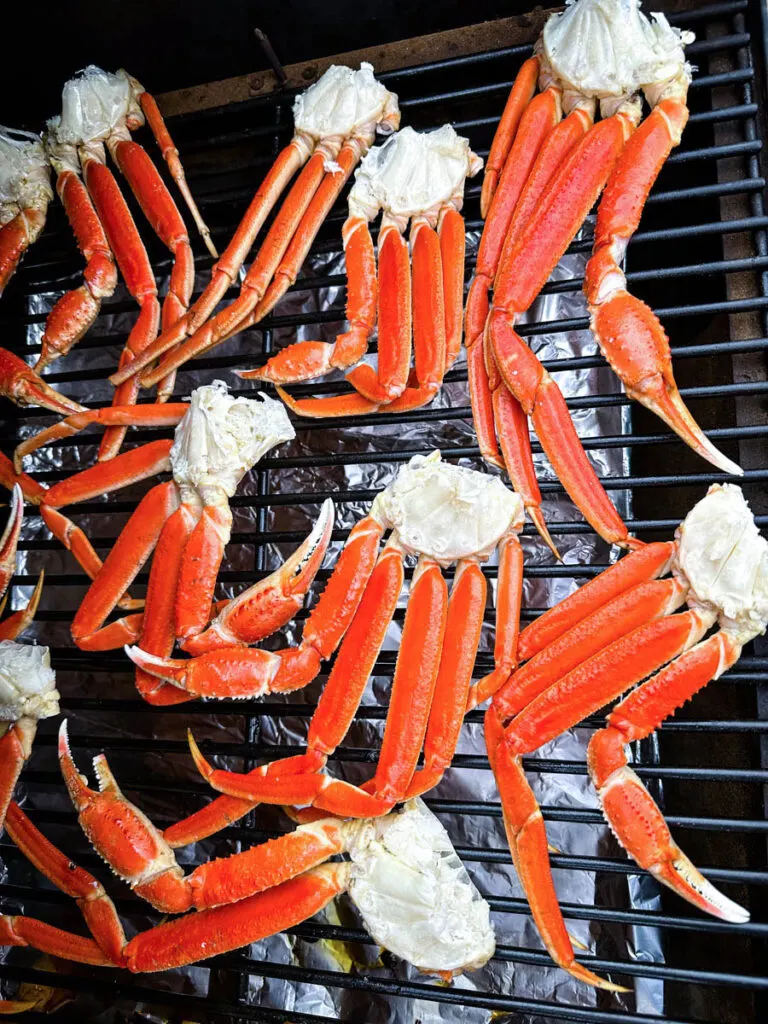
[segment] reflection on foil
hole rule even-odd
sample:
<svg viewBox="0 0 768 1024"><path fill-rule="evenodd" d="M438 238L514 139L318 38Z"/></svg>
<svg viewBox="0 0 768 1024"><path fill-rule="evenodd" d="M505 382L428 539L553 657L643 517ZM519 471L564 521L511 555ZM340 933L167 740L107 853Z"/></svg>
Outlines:
<svg viewBox="0 0 768 1024"><path fill-rule="evenodd" d="M375 979L436 985L368 941L317 937L315 926L268 938L232 958L238 974L216 964L141 978L142 987L168 991L280 1010L379 1024L460 1020L465 1024L484 1024L490 1020L532 1024L548 1019L546 1003L663 1014L663 982L637 977L630 995L598 993L552 965L544 952L508 856L494 779L488 768L451 768L426 801L440 817L477 887L491 901L498 948L488 966L453 982L456 990L501 997L494 1011L436 1002L428 995L392 995L297 980L295 968L361 974ZM259 704L240 703L235 713L217 713L215 702L184 706L172 712L151 708L137 698L126 659L119 651L104 658L84 654L75 671L59 659L58 683L74 746L91 753L104 748L125 791L161 827L198 808L208 792L194 770L183 738L190 725L198 739L226 745L253 743L253 759L228 757L228 767L241 771L254 766L275 745L283 756L301 745L323 683L316 681L301 692L269 697L269 705L287 704L286 715L259 714ZM346 492L336 506L336 529L347 531L364 514L374 493L391 482L404 458L437 447L476 447L465 381L447 383L433 404L444 416L424 422L330 428L316 421L272 455L297 457L298 465L270 469L270 457L241 484L237 495L301 495L300 504L274 504L265 509L234 505L234 534L222 569L245 572L275 568L296 544L273 541L258 553L250 535L267 531L307 533L320 509L319 492ZM569 932L601 958L660 963L663 956L658 929L595 919L589 908L659 910L659 887L649 876L618 871L593 872L569 868L554 871L560 901L585 908L587 919L568 918ZM623 858L600 815L596 794L585 774L542 772L529 774L536 796L545 808L575 810L588 821L547 823L551 844L570 856ZM344 325L339 321L314 324L316 315L343 308L343 287L333 282L320 289L291 291L282 302L272 331L248 330L219 347L216 356L237 356L239 366L252 367L266 346L270 352L299 338L331 340ZM56 723L42 722L31 766L46 783L18 789L29 808L67 813L67 824L43 824L46 834L106 883L111 894L124 897L127 891L95 857L76 827L56 766L52 738ZM84 382L61 387L84 402L109 402L112 390L103 379L120 357L112 338L125 338L136 314L129 298L120 292L103 314L86 340L54 368L83 375ZM179 852L179 863L189 866L246 848L292 826L277 808L261 808L243 826ZM27 635L71 653L68 623L84 588L46 583L41 603L42 617ZM580 284L586 256L577 253L562 260L555 279L577 278L572 290L542 295L526 319L541 321L585 317ZM78 1018L107 1022L168 1020L168 1015L148 1004L116 1003L77 993ZM92 463L96 445L79 442L38 451L26 469L43 480L50 471L71 473ZM588 330L531 335L528 343L544 359L593 355L597 348ZM615 556L600 539L586 532L556 535L566 565L604 564ZM618 392L618 380L606 367L555 374L567 397ZM576 409L573 419L582 438L629 431L625 407ZM581 519L558 486L544 454L534 455L543 491L545 516L552 525ZM545 609L573 592L581 578L529 576L525 580L524 608ZM43 565L52 576L77 570L69 555L54 544L51 549L20 552L24 572L35 576ZM540 750L537 757L584 763L589 731L575 728ZM72 516L96 540L114 539L128 516L105 511ZM25 910L61 927L82 931L76 912L66 901L29 902ZM344 742L345 750L380 746L384 722L359 716ZM602 476L627 475L627 449L614 447L589 451ZM8 879L17 884L48 888L34 869L6 846ZM341 756L330 763L331 772L353 783L372 776L371 761ZM313 256L303 276L328 275L343 283L343 256ZM323 919L346 930L362 926L348 897L342 896ZM464 725L457 753L485 757L481 723ZM551 555L536 535L522 537L527 568L552 565ZM158 921L138 903L121 904L128 935ZM388 704L389 677L373 677L363 699L364 708ZM192 365L178 374L177 394L185 395L214 375ZM543 1001L540 1015L505 1009L504 997ZM269 640L269 646L298 643L302 617ZM4 951L6 962L31 966L38 955L27 948ZM30 514L23 526L28 541L48 537L40 519ZM397 652L402 618L389 628L384 650ZM537 964L514 963L517 947L542 954ZM611 491L623 517L631 514L626 490ZM316 465L328 454L353 456L350 465ZM58 295L31 299L32 312L45 313ZM124 742L154 739L162 749L136 751ZM303 314L308 326L279 326L285 314ZM135 501L147 484L121 490L119 501ZM471 813L453 813L444 802L473 801ZM481 651L492 652L491 615L481 640ZM331 543L324 568L332 567L342 544ZM244 384L224 370L214 371L236 389ZM37 418L21 428L27 434L50 421ZM20 912L23 904L5 899L3 912ZM468 255L473 258L479 236L469 234ZM237 592L247 584L223 585L222 594ZM43 325L34 325L29 340L39 342ZM504 851L502 864L487 857L488 851ZM459 461L481 470L478 456ZM93 976L89 968L71 968L77 976ZM117 713L111 701L131 702ZM98 346L99 336L111 338L108 348ZM309 599L315 601L322 583L313 587ZM16 588L16 603L30 596Z"/></svg>

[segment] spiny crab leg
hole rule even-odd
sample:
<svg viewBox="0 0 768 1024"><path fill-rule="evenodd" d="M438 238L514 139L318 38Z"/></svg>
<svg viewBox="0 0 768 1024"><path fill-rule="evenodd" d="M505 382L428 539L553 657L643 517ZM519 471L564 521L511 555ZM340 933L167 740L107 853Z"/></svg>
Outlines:
<svg viewBox="0 0 768 1024"><path fill-rule="evenodd" d="M283 150L253 200L234 237L213 270L211 282L188 315L159 337L132 368L122 367L111 379L116 386L140 370L145 387L157 382L158 377L260 318L287 286L296 274L316 233L340 189L362 153L370 146L377 131L387 135L399 125L398 99L373 78L371 65L363 65L358 71L332 66L319 81L297 99L294 107L295 133L290 145ZM245 260L266 217L297 170L311 160L286 199L270 234L267 249L258 255L249 275L248 286L233 304L206 324ZM264 291L284 258L273 284L279 289L274 300ZM155 359L169 353L154 371L146 369ZM328 159L338 156L338 160L326 170ZM183 342L175 353L168 351ZM259 313L260 299L266 303Z"/></svg>
<svg viewBox="0 0 768 1024"><path fill-rule="evenodd" d="M592 330L608 362L626 386L628 395L646 406L663 420L698 454L724 472L741 475L741 468L725 456L711 443L698 426L683 402L674 379L668 339L657 317L645 303L630 294L620 265L630 238L637 229L649 192L670 152L679 142L688 117L687 107L679 95L661 100L627 144L612 173L598 210L593 254L587 266L584 288L589 305Z"/></svg>
<svg viewBox="0 0 768 1024"><path fill-rule="evenodd" d="M0 394L21 407L32 405L41 407L65 415L84 409L79 403L61 394L50 386L24 361L6 349L0 347Z"/></svg>

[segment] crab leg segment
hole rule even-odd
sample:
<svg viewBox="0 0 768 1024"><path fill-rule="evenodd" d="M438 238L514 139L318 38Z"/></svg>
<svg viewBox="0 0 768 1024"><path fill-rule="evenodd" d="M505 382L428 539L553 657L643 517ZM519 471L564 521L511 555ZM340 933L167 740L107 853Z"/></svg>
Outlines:
<svg viewBox="0 0 768 1024"><path fill-rule="evenodd" d="M622 845L638 864L695 906L723 920L740 924L750 919L748 912L722 894L704 878L674 842L658 807L641 781L627 764L625 745L650 736L664 720L702 688L735 664L741 654L741 645L722 630L682 655L636 689L610 713L606 728L597 732L591 740L588 753L589 770L599 794L603 809L614 833Z"/></svg>
<svg viewBox="0 0 768 1024"><path fill-rule="evenodd" d="M33 719L23 717L9 724L7 731L0 738L0 832L5 821L7 812L18 780L25 763L31 753L38 723Z"/></svg>
<svg viewBox="0 0 768 1024"><path fill-rule="evenodd" d="M378 300L378 372L365 363L347 374L347 380L368 400L378 404L389 403L401 395L407 385L411 353L411 321L412 311L410 258L407 244L396 224L385 215L379 235L378 270L379 279Z"/></svg>
<svg viewBox="0 0 768 1024"><path fill-rule="evenodd" d="M152 656L166 657L171 654L176 639L175 628L175 599L185 548L199 518L200 508L183 502L168 518L162 528L154 552L147 590L146 602L140 637L141 649ZM148 703L165 706L183 702L192 697L175 686L158 681L156 677L137 668L135 679L137 690ZM126 641L119 640L117 646L122 646Z"/></svg>
<svg viewBox="0 0 768 1024"><path fill-rule="evenodd" d="M351 865L344 863L333 863L316 867L302 875L232 905L226 905L185 918L173 920L134 937L125 948L128 969L135 973L161 971L193 963L243 946L302 922L317 913L346 888Z"/></svg>
<svg viewBox="0 0 768 1024"><path fill-rule="evenodd" d="M140 354L132 364L121 367L109 379L115 385L119 385L197 332L208 319L229 288L234 284L239 270L246 258L264 221L295 173L309 158L311 151L304 136L295 136L280 154L254 196L232 239L213 268L210 282L188 313L173 325L164 329L161 335Z"/></svg>
<svg viewBox="0 0 768 1024"><path fill-rule="evenodd" d="M121 966L120 962L116 963L104 954L94 940L65 931L38 920L21 915L0 915L0 943L4 946L30 946L35 949L66 960L97 966ZM1 1000L0 1005L0 1014L21 1012L26 1009L34 1007L34 1003Z"/></svg>
<svg viewBox="0 0 768 1024"><path fill-rule="evenodd" d="M255 643L281 628L301 609L305 596L321 565L330 540L333 526L334 507L331 499L326 499L314 528L305 541L279 569L228 603L206 631L189 639L183 646L188 653L194 656L222 647L244 646Z"/></svg>
<svg viewBox="0 0 768 1024"><path fill-rule="evenodd" d="M112 295L117 284L117 268L103 228L87 190L78 173L70 169L64 169L57 175L56 188L79 248L86 260L82 286L70 291L60 298L48 316L42 340L42 351L34 368L39 371L68 352L88 331L98 315L102 299Z"/></svg>
<svg viewBox="0 0 768 1024"><path fill-rule="evenodd" d="M535 56L525 61L519 71L509 95L492 143L486 166L481 194L481 215L484 220L488 215L500 176L505 166L522 117L535 92L539 73L539 61Z"/></svg>
<svg viewBox="0 0 768 1024"><path fill-rule="evenodd" d="M466 708L476 654L481 635L486 599L486 581L477 561L467 560L458 564L448 605L440 663L428 720L424 742L424 767L414 772L405 798L410 799L432 789L450 766L457 743Z"/></svg>
<svg viewBox="0 0 768 1024"><path fill-rule="evenodd" d="M156 101L153 96L140 87L139 104L171 175L183 197L198 230L211 256L216 259L218 254L211 238L210 232L201 215L189 188L177 149L170 135Z"/></svg>
<svg viewBox="0 0 768 1024"><path fill-rule="evenodd" d="M9 516L0 541L0 595L4 594L15 571L16 563L17 546L23 519L23 496L21 487L18 483L13 485Z"/></svg>
<svg viewBox="0 0 768 1024"><path fill-rule="evenodd" d="M160 307L157 296L157 287L147 253L127 204L111 171L98 159L88 158L83 161L84 178L127 288L140 306L139 315L131 331L121 358L121 365L127 365L155 339L160 324ZM99 456L103 461L114 457L120 449L127 428L122 427L110 427L105 432L100 447ZM112 405L135 404L139 385L130 384L116 388Z"/></svg>
<svg viewBox="0 0 768 1024"><path fill-rule="evenodd" d="M168 427L177 425L190 407L184 403L160 404L138 406L114 406L93 410L88 410L68 416L31 437L17 446L14 453L15 468L20 472L25 456L54 441L75 435L90 425L96 424L104 426L145 426ZM98 467L98 473L103 476L104 471L113 472L112 468ZM121 461L116 465L124 465Z"/></svg>
<svg viewBox="0 0 768 1024"><path fill-rule="evenodd" d="M581 444L561 392L537 358L513 329L514 319L501 309L495 309L490 312L486 328L495 361L508 389L531 419L542 446L566 491L590 524L608 543L631 544L626 527L604 489Z"/></svg>
<svg viewBox="0 0 768 1024"><path fill-rule="evenodd" d="M74 898L103 956L108 957L110 963L121 963L125 936L114 906L100 882L83 869L75 865L40 832L16 803L10 803L6 821L7 831L18 848L36 868L68 896ZM71 959L65 950L57 954ZM104 961L86 961L103 963Z"/></svg>
<svg viewBox="0 0 768 1024"><path fill-rule="evenodd" d="M139 668L179 688L185 693L196 697L217 698L233 698L260 697L273 691L272 682L277 672L280 662L278 655L262 649L240 648L234 651L228 648L214 650L189 660L181 660L154 656L138 647L126 647L126 652Z"/></svg>
<svg viewBox="0 0 768 1024"><path fill-rule="evenodd" d="M0 640L13 640L26 630L33 620L38 607L44 581L44 570L41 570L33 592L26 606L14 612L0 623ZM0 606L0 613L5 608L5 600Z"/></svg>
<svg viewBox="0 0 768 1024"><path fill-rule="evenodd" d="M269 359L263 366L250 370L238 371L238 375L245 379L267 380L280 384L294 383L325 374L332 369L345 369L357 362L364 356L370 336L375 326L377 295L376 264L373 244L367 222L362 217L351 217L346 220L342 230L347 276L347 293L346 318L350 329L337 337L334 343L314 341L302 341L291 344Z"/></svg>
<svg viewBox="0 0 768 1024"><path fill-rule="evenodd" d="M86 501L169 470L170 466L169 454L173 442L169 440L158 440L121 454L107 465L96 465L53 485L46 494L45 503L50 507L59 508L75 502Z"/></svg>
<svg viewBox="0 0 768 1024"><path fill-rule="evenodd" d="M520 661L526 661L544 649L591 614L606 606L617 597L641 583L664 576L669 570L676 547L675 542L658 542L639 546L553 607L523 629L519 637L518 654Z"/></svg>
<svg viewBox="0 0 768 1024"><path fill-rule="evenodd" d="M155 486L144 497L121 533L75 614L71 629L73 638L80 649L89 649L90 644L99 642L97 633L109 614L135 577L155 546L165 523L178 506L178 493L175 483L169 482ZM117 629L122 629L121 642L125 644L136 640L135 619L120 619L121 628L114 623L108 627L111 637Z"/></svg>
<svg viewBox="0 0 768 1024"><path fill-rule="evenodd" d="M167 294L162 305L162 324L164 328L172 325L187 312L194 284L194 260L188 234L181 216L154 164L142 147L131 140L117 142L111 149L115 161L126 178L144 213L156 234L173 254L173 264ZM157 399L162 402L173 390L174 375L170 375L162 383Z"/></svg>
<svg viewBox="0 0 768 1024"><path fill-rule="evenodd" d="M593 255L587 267L584 286L590 309L592 329L607 360L626 386L628 395L646 406L663 420L698 454L722 471L741 475L740 467L720 453L701 431L683 402L674 379L668 339L657 317L647 305L627 292L625 278L620 266L629 240L637 229L648 194L672 148L678 144L688 117L686 105L677 99L667 99L660 102L630 140L618 162L609 181L598 212Z"/></svg>
<svg viewBox="0 0 768 1024"><path fill-rule="evenodd" d="M84 409L79 403L61 394L51 387L24 361L6 349L0 347L0 394L21 407L32 405L40 406L62 415L66 415Z"/></svg>
<svg viewBox="0 0 768 1024"><path fill-rule="evenodd" d="M496 594L496 635L494 651L494 670L476 684L468 700L464 710L470 710L490 697L507 681L517 665L519 625L523 583L523 554L517 535L511 533L499 544L499 567Z"/></svg>

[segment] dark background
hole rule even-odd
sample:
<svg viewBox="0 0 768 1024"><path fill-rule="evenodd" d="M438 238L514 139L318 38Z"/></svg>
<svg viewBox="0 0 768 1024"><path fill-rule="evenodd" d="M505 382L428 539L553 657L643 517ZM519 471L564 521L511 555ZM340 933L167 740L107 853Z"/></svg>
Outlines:
<svg viewBox="0 0 768 1024"><path fill-rule="evenodd" d="M8 0L2 6L3 58L0 62L0 124L33 130L59 111L61 85L77 71L92 62L109 71L124 67L151 92L157 93L268 68L252 33L257 26L267 33L281 62L288 64L478 22L532 9L526 0L436 0L324 0L273 0L267 3L204 0L106 0L47 3L24 0Z"/></svg>

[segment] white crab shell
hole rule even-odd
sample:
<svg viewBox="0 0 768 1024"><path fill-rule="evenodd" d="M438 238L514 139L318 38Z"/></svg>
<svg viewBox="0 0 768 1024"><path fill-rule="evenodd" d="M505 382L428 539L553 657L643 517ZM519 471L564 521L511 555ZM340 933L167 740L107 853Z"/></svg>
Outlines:
<svg viewBox="0 0 768 1024"><path fill-rule="evenodd" d="M350 823L349 851L353 866L349 894L363 917L366 929L376 942L427 973L454 973L481 968L495 951L495 937L490 922L490 907L471 881L443 826L419 798L407 802L401 811L369 821Z"/></svg>
<svg viewBox="0 0 768 1024"><path fill-rule="evenodd" d="M759 532L741 488L735 485L712 485L706 496L693 507L677 531L678 550L675 567L692 589L689 600L713 610L718 616L721 626L742 644L765 632L768 621L768 542Z"/></svg>
<svg viewBox="0 0 768 1024"><path fill-rule="evenodd" d="M102 142L117 133L128 139L127 119L134 116L141 124L143 120L130 77L122 70L112 73L91 65L66 82L62 91L62 113L48 122L49 147L55 148L57 144L68 146Z"/></svg>
<svg viewBox="0 0 768 1024"><path fill-rule="evenodd" d="M503 536L511 530L520 530L523 522L523 506L519 495L508 489L498 477L442 462L439 450L427 456L416 456L400 470L394 482L376 497L371 507L371 514L384 528L395 531L397 542L407 554L423 554L445 567L463 558L473 556L482 561L488 558Z"/></svg>
<svg viewBox="0 0 768 1024"><path fill-rule="evenodd" d="M0 721L15 722L22 718L38 720L59 714L59 695L55 685L55 674L50 665L50 652L49 647L24 645L8 640L0 641Z"/></svg>
<svg viewBox="0 0 768 1024"><path fill-rule="evenodd" d="M50 183L50 168L42 141L37 135L0 126L0 226L4 226L23 208L45 208L54 196Z"/></svg>
<svg viewBox="0 0 768 1024"><path fill-rule="evenodd" d="M567 89L597 99L630 97L642 89L653 92L682 75L686 83L691 79L683 48L694 40L695 34L670 26L664 14L652 13L651 20L640 10L640 0L567 0L566 9L549 17L538 45L560 83Z"/></svg>
<svg viewBox="0 0 768 1024"><path fill-rule="evenodd" d="M371 222L380 210L404 222L416 215L427 215L434 219L442 206L450 202L459 210L462 205L466 178L478 173L483 161L471 150L467 139L459 135L447 124L432 132L417 132L409 126L394 134L380 147L371 149L363 159L356 173L354 184L349 196L349 216L360 216Z"/></svg>
<svg viewBox="0 0 768 1024"><path fill-rule="evenodd" d="M330 137L348 138L361 128L375 129L384 134L391 132L400 120L396 94L389 92L374 76L373 65L362 62L358 70L345 66L331 65L321 78L296 98L293 109L295 129L317 140Z"/></svg>
<svg viewBox="0 0 768 1024"><path fill-rule="evenodd" d="M296 436L283 404L262 394L261 400L230 396L225 382L215 381L195 390L191 396L189 410L177 426L170 458L174 478L181 489L190 488L200 494L208 489L225 492L231 498L243 476L272 448Z"/></svg>

